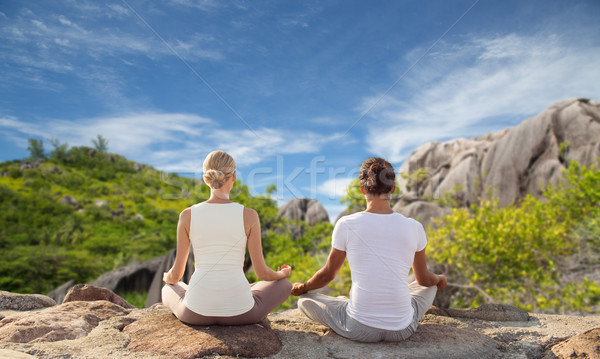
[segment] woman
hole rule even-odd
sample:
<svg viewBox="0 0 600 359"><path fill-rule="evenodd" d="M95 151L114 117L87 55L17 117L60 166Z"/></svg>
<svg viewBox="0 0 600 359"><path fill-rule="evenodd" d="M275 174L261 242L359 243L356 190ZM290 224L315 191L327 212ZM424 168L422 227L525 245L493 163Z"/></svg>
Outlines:
<svg viewBox="0 0 600 359"><path fill-rule="evenodd" d="M390 205L390 198L395 189L395 173L390 163L380 158L371 158L362 163L359 176L361 189L367 203L366 211L342 217L335 225L332 238L332 249L325 266L315 273L311 279L304 283L294 283L292 295L301 295L298 304L299 309L310 318L333 329L338 334L349 339L366 342L389 341L400 341L406 339L415 332L418 322L432 304L437 291L446 287L447 281L445 275L436 275L428 270L425 255L426 239L422 224L393 211ZM352 278L350 299L343 297L333 297L307 292L325 286L334 278L347 256ZM417 282L406 284L411 265Z"/></svg>
<svg viewBox="0 0 600 359"><path fill-rule="evenodd" d="M203 164L203 179L211 188L211 195L208 200L186 209L180 214L177 231L177 252L174 266L162 277L166 284L162 290L162 302L183 322L194 325L242 325L260 322L270 312L286 300L290 293L292 285L286 278L291 274L291 267L283 265L281 270L274 271L267 267L264 260L261 243L261 229L258 215L256 211L229 200L229 194L236 180L236 171L235 162L231 156L222 151L214 151L207 156ZM250 285L244 275L243 267L246 243L255 273L262 281ZM195 261L195 271L190 281L189 286L179 281L184 274L186 261L192 244Z"/></svg>

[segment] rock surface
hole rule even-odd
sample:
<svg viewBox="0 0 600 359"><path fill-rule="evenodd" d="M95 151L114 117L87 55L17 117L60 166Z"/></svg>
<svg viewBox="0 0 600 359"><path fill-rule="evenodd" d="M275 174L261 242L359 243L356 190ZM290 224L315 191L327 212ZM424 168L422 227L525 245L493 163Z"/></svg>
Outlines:
<svg viewBox="0 0 600 359"><path fill-rule="evenodd" d="M39 294L22 294L0 291L0 310L8 310L25 311L54 306L57 304L53 299L47 296Z"/></svg>
<svg viewBox="0 0 600 359"><path fill-rule="evenodd" d="M129 310L110 302L104 301L94 302L72 302L34 312L23 312L8 316L0 322L0 342L25 343L52 342L79 338L85 336L102 321L117 316L128 314Z"/></svg>
<svg viewBox="0 0 600 359"><path fill-rule="evenodd" d="M139 352L148 352L163 355L173 355L180 358L194 358L217 354L222 355L248 357L252 358L269 356L275 354L281 350L281 343L276 335L271 329L267 321L257 324L231 327L221 326L212 326L208 327L190 326L182 323L171 313L141 319L126 327L123 332L131 337L131 341L127 347L130 351Z"/></svg>
<svg viewBox="0 0 600 359"><path fill-rule="evenodd" d="M600 103L592 100L584 99L569 99L556 103L546 110L512 128L471 139L461 138L442 143L433 142L422 145L413 152L398 170L408 178L399 177L399 186L403 194L401 200L395 209L400 212L407 210L402 208L416 201L430 201L434 199L451 199L464 206L468 206L477 202L479 198L487 199L493 192L499 199L500 205L506 205L521 199L528 193L539 197L547 184L556 184L567 163L575 161L585 165L598 164L600 160ZM428 217L431 212L431 208L422 208L425 212L417 211L413 208L412 217Z"/></svg>
<svg viewBox="0 0 600 359"><path fill-rule="evenodd" d="M324 207L316 199L302 198L298 198L290 200L279 209L279 213L281 216L290 220L300 220L305 221L313 225L321 221L327 222L329 221L329 217Z"/></svg>
<svg viewBox="0 0 600 359"><path fill-rule="evenodd" d="M581 358L600 359L600 327L598 327L575 336L553 347L551 352L560 358Z"/></svg>
<svg viewBox="0 0 600 359"><path fill-rule="evenodd" d="M325 327L310 320L296 309L270 314L267 320L258 325L234 327L198 327L185 325L179 321L163 306L158 304L146 309L127 309L107 301L75 301L48 308L26 312L2 312L7 316L0 321L0 357L26 358L30 355L43 358L98 358L117 357L140 358L174 358L213 357L229 358L262 356L275 359L300 358L381 358L396 357L431 358L569 358L573 355L585 355L593 359L598 348L600 329L600 315L588 316L566 316L529 313L529 320L498 321L480 319L523 319L522 315L509 317L520 312L508 306L487 306L462 313L476 313L454 317L426 314L415 334L407 340L399 343L358 343L342 338Z"/></svg>
<svg viewBox="0 0 600 359"><path fill-rule="evenodd" d="M529 317L527 312L514 306L498 304L484 304L479 307L474 309L433 308L432 308L426 313L457 318L479 319L489 321L528 321Z"/></svg>
<svg viewBox="0 0 600 359"><path fill-rule="evenodd" d="M134 306L110 290L104 288L86 284L77 284L69 290L64 299L63 303L66 303L76 301L93 301L104 300L118 305L122 307L132 309L136 307Z"/></svg>

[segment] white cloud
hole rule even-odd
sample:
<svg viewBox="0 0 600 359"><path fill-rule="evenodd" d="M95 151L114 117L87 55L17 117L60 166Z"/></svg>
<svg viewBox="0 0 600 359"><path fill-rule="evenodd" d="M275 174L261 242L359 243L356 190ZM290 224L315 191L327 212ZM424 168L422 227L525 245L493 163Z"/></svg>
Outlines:
<svg viewBox="0 0 600 359"><path fill-rule="evenodd" d="M517 34L487 38L472 38L462 44L443 44L413 72L405 82L409 85L387 95L368 115L381 121L369 128L367 142L370 150L395 162L402 160L413 149L424 142L452 137L480 135L507 127L509 122L516 118L520 121L547 108L555 102L570 97L586 97L597 96L600 92L600 71L596 59L600 58L600 46L583 45L574 40L551 35L521 36ZM363 108L367 108L377 97L364 98ZM402 96L399 92L412 95Z"/></svg>
<svg viewBox="0 0 600 359"><path fill-rule="evenodd" d="M356 177L345 177L343 178L333 178L329 179L322 183L318 186L317 191L320 194L328 196L331 199L338 198L346 194L348 186Z"/></svg>
<svg viewBox="0 0 600 359"><path fill-rule="evenodd" d="M205 11L210 11L215 9L219 7L219 2L212 0L170 0L171 3L182 6L186 7L199 9Z"/></svg>
<svg viewBox="0 0 600 359"><path fill-rule="evenodd" d="M339 135L318 134L310 132L295 132L272 128L244 129L225 129L214 120L192 114L168 113L145 113L139 114L76 120L46 120L43 126L21 121L16 118L7 116L0 118L0 132L10 132L15 141L26 136L40 137L45 139L54 137L73 146L85 145L92 146L91 140L100 134L109 141L108 146L109 150L126 156L131 159L150 164L164 170L191 173L200 172L201 161L208 152L218 149L224 150L232 154L240 166L253 165L282 154L316 153L327 143L336 139Z"/></svg>

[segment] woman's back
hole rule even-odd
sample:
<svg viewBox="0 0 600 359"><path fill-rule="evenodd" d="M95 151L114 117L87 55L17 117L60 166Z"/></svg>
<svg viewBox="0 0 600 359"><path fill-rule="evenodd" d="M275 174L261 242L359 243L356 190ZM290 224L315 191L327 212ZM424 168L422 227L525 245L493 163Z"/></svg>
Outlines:
<svg viewBox="0 0 600 359"><path fill-rule="evenodd" d="M249 284L243 272L243 266L247 239L244 224L244 207L237 203L200 203L191 207L191 218L189 235L195 259L195 271L189 283L189 288L184 300L184 304L193 311L206 316L232 316L247 312L254 306L254 300L251 293Z"/></svg>

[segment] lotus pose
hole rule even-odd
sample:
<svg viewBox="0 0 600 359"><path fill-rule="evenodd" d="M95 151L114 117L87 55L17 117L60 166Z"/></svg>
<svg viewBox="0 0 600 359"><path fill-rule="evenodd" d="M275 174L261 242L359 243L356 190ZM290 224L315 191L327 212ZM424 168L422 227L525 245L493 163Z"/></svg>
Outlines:
<svg viewBox="0 0 600 359"><path fill-rule="evenodd" d="M420 223L393 211L390 205L390 199L395 187L395 172L390 163L380 158L371 158L362 163L359 175L361 190L366 199L367 207L365 211L346 216L338 220L333 231L332 248L325 266L318 271L306 283L294 283L292 295L301 295L298 304L299 309L311 319L327 326L340 335L353 340L368 342L387 341L400 341L406 339L415 332L418 322L432 304L437 291L447 286L446 276L433 274L427 268L425 250L427 242L424 230ZM350 299L343 297L332 297L321 294L306 292L326 286L334 278L347 256L352 278ZM412 266L417 281L408 284L409 271Z"/></svg>
<svg viewBox="0 0 600 359"><path fill-rule="evenodd" d="M291 267L284 265L279 271L274 271L266 266L262 251L260 222L256 211L229 200L229 194L236 180L236 170L234 158L222 151L214 151L207 156L203 164L203 179L211 188L211 195L208 200L186 209L180 214L177 231L177 253L174 265L162 278L166 283L162 290L162 302L183 322L194 325L241 325L259 322L288 298L292 285L286 278L291 274ZM246 247L247 246L255 273L262 281L249 284L243 272L243 266ZM195 261L195 270L190 281L189 286L179 281L183 276L191 243Z"/></svg>

